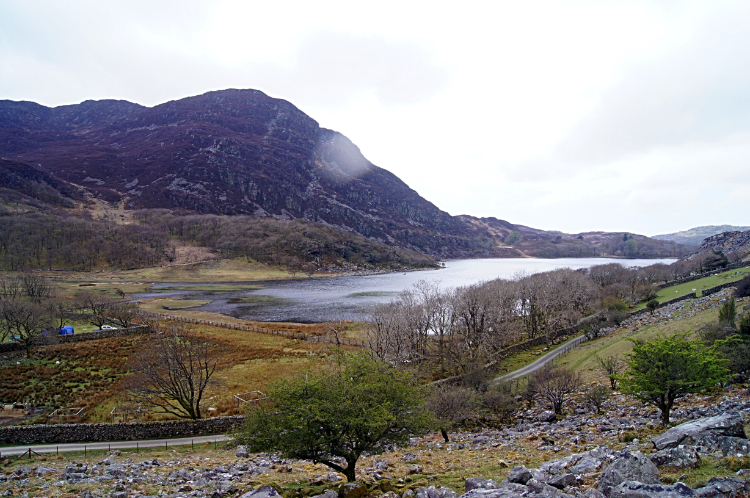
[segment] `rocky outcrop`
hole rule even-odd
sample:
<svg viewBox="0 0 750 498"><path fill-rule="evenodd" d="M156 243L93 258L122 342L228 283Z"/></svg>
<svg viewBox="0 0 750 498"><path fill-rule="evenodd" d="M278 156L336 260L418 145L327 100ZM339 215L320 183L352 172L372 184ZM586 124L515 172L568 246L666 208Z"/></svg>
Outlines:
<svg viewBox="0 0 750 498"><path fill-rule="evenodd" d="M702 254L711 252L718 253L720 252L727 255L734 252L746 253L750 251L750 230L744 231L729 231L710 236L704 239L697 250L688 256L687 259L691 259Z"/></svg>
<svg viewBox="0 0 750 498"><path fill-rule="evenodd" d="M679 425L668 430L663 434L652 439L655 449L660 450L668 448L675 448L681 445L700 445L700 441L719 441L719 437L729 437L747 439L744 429L744 421L742 415L737 412L729 412L721 415L704 418Z"/></svg>

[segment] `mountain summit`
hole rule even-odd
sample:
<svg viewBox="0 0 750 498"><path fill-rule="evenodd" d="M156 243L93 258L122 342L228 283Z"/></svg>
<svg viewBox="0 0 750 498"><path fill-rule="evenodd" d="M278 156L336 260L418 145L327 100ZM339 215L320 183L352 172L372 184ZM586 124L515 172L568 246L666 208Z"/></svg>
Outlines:
<svg viewBox="0 0 750 498"><path fill-rule="evenodd" d="M117 100L87 101L80 104L49 108L30 102L0 101L0 155L6 160L34 165L41 171L78 186L111 203L120 203L129 209L158 208L181 208L190 212L233 215L238 214L306 219L353 231L378 240L445 256L468 255L477 252L471 240L482 235L477 229L438 209L391 173L370 163L352 142L339 133L324 128L286 100L274 99L257 90L223 90L161 104L151 108Z"/></svg>
<svg viewBox="0 0 750 498"><path fill-rule="evenodd" d="M47 203L66 207L93 197L129 210L166 208L188 213L303 219L354 232L377 241L445 258L466 257L517 257L527 255L551 257L616 255L632 257L680 256L684 251L675 245L642 237L625 248L628 234L581 234L577 236L532 229L493 218L453 217L420 196L395 175L369 162L352 142L340 133L320 127L318 123L287 101L272 98L259 91L230 89L172 101L151 108L120 100L86 101L80 104L50 108L31 102L0 101L0 186Z"/></svg>

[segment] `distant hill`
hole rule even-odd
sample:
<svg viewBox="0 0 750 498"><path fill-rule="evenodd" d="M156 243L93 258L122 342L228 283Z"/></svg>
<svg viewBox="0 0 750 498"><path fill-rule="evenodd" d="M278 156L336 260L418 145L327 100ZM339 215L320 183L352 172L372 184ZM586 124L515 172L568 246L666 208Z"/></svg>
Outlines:
<svg viewBox="0 0 750 498"><path fill-rule="evenodd" d="M118 100L86 101L80 104L50 108L32 102L0 101L0 199L7 205L25 202L35 208L45 205L102 220L101 207L130 212L167 209L179 216L196 215L246 216L282 220L301 220L360 235L376 243L442 258L499 257L573 257L596 256L646 257L683 256L692 248L631 234L567 234L538 230L494 218L449 215L425 199L390 172L369 162L354 143L338 132L319 127L316 121L285 100L272 98L259 91L230 89L203 94L149 107ZM128 216L120 213L114 221L127 220Z"/></svg>
<svg viewBox="0 0 750 498"><path fill-rule="evenodd" d="M709 253L721 253L728 257L729 261L733 262L747 259L750 255L750 229L743 231L728 231L713 235L704 239L698 249L686 258L691 259L702 254Z"/></svg>
<svg viewBox="0 0 750 498"><path fill-rule="evenodd" d="M725 232L734 231L743 231L750 230L750 226L714 225L707 225L693 228L683 231L672 233L652 236L653 239L669 241L673 241L682 244L697 246L701 245L702 241L708 237Z"/></svg>

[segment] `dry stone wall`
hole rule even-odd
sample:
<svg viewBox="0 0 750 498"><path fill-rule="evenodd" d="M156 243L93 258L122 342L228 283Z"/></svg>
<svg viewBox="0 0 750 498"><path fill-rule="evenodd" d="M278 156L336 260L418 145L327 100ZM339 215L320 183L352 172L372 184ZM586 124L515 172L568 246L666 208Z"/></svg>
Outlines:
<svg viewBox="0 0 750 498"><path fill-rule="evenodd" d="M0 427L0 444L18 445L74 443L92 441L98 442L182 437L227 433L244 420L244 416L230 416L210 418L198 420L187 420L119 423L37 425Z"/></svg>

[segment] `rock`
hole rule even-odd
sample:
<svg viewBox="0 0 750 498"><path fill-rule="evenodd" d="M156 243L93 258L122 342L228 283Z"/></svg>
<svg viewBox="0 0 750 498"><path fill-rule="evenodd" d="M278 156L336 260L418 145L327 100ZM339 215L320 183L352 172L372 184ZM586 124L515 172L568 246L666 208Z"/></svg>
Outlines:
<svg viewBox="0 0 750 498"><path fill-rule="evenodd" d="M469 493L468 492L474 489L496 489L500 486L492 479L473 478L469 478L465 480L465 492Z"/></svg>
<svg viewBox="0 0 750 498"><path fill-rule="evenodd" d="M525 485L532 477L531 472L524 466L515 466L509 474L507 479L511 483L515 483Z"/></svg>
<svg viewBox="0 0 750 498"><path fill-rule="evenodd" d="M733 498L743 496L747 496L750 491L750 481L732 478L721 478L713 477L705 487L695 490L695 496L702 498Z"/></svg>
<svg viewBox="0 0 750 498"><path fill-rule="evenodd" d="M661 450L667 448L673 448L679 445L695 445L699 439L709 435L718 436L727 436L747 439L744 429L744 423L742 415L737 412L729 412L716 416L703 418L679 425L668 430L663 434L652 439L652 442L657 450Z"/></svg>
<svg viewBox="0 0 750 498"><path fill-rule="evenodd" d="M560 492L557 488L553 487L546 483L535 479L531 479L526 483L529 490L528 494L524 494L523 496L532 496L536 498L548 498L566 497L571 496Z"/></svg>
<svg viewBox="0 0 750 498"><path fill-rule="evenodd" d="M338 493L335 491L330 489L326 489L322 494L314 496L310 498L338 498Z"/></svg>
<svg viewBox="0 0 750 498"><path fill-rule="evenodd" d="M623 452L603 473L598 489L607 496L611 496L611 490L626 481L637 481L644 484L659 484L659 474L657 466L647 458L640 452L631 453L629 452Z"/></svg>
<svg viewBox="0 0 750 498"><path fill-rule="evenodd" d="M605 495L595 488L588 488L581 496L584 498L606 498Z"/></svg>
<svg viewBox="0 0 750 498"><path fill-rule="evenodd" d="M94 498L92 493L88 490L83 490L79 496L79 498Z"/></svg>
<svg viewBox="0 0 750 498"><path fill-rule="evenodd" d="M549 411L544 411L540 414L537 416L537 420L541 422L551 422L555 420L556 418L556 414L554 411L548 410Z"/></svg>
<svg viewBox="0 0 750 498"><path fill-rule="evenodd" d="M678 468L695 468L700 465L701 459L695 447L689 446L679 446L675 448L667 448L659 451L653 454L649 455L649 459L658 467L666 466Z"/></svg>
<svg viewBox="0 0 750 498"><path fill-rule="evenodd" d="M417 456L411 453L404 453L401 458L401 461L408 462L418 461L419 459Z"/></svg>
<svg viewBox="0 0 750 498"><path fill-rule="evenodd" d="M409 470L408 471L409 475L411 475L418 474L422 472L422 467L418 465L414 465L414 464L409 466Z"/></svg>
<svg viewBox="0 0 750 498"><path fill-rule="evenodd" d="M683 498L696 496L694 490L682 483L677 483L673 485L651 484L646 484L635 481L626 481L613 488L608 496L611 498Z"/></svg>
<svg viewBox="0 0 750 498"><path fill-rule="evenodd" d="M126 491L116 491L111 493L110 493L109 497L112 498L128 498L128 492Z"/></svg>
<svg viewBox="0 0 750 498"><path fill-rule="evenodd" d="M86 463L73 463L65 466L64 471L65 474L76 473L86 473L88 466Z"/></svg>
<svg viewBox="0 0 750 498"><path fill-rule="evenodd" d="M36 476L44 476L44 475L57 472L56 469L41 466L36 468L34 472Z"/></svg>
<svg viewBox="0 0 750 498"><path fill-rule="evenodd" d="M235 450L235 455L239 458L248 458L249 454L245 446L239 445Z"/></svg>
<svg viewBox="0 0 750 498"><path fill-rule="evenodd" d="M267 486L262 486L250 492L245 493L239 498L281 498L281 495L271 486L265 485Z"/></svg>
<svg viewBox="0 0 750 498"><path fill-rule="evenodd" d="M340 485L338 492L338 496L341 498L359 498L368 494L368 490L364 483L358 482L348 482Z"/></svg>
<svg viewBox="0 0 750 498"><path fill-rule="evenodd" d="M559 489L563 489L569 486L573 486L577 484L577 480L575 475L571 473L568 473L555 477L547 481L549 485Z"/></svg>
<svg viewBox="0 0 750 498"><path fill-rule="evenodd" d="M415 498L458 498L458 494L450 488L444 487L440 487L430 486L429 488L419 487L415 492Z"/></svg>

